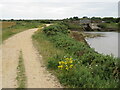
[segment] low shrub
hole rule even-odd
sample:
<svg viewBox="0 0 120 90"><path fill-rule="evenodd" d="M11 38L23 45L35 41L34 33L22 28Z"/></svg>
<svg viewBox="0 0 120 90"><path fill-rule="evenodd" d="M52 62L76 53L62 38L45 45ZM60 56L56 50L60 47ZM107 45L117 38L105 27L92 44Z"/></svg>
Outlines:
<svg viewBox="0 0 120 90"><path fill-rule="evenodd" d="M43 31L46 35L50 36L48 35L56 35L58 33L62 33L67 34L69 32L66 26L65 25L61 25L55 24L57 25L52 25L43 29Z"/></svg>
<svg viewBox="0 0 120 90"><path fill-rule="evenodd" d="M43 30L45 36L49 38L47 40L51 41L55 47L65 51L67 53L63 55L60 55L58 54L50 58L48 64L48 68L55 70L56 74L59 79L61 83L69 87L76 88L114 88L119 87L119 82L120 82L119 78L120 74L120 68L119 63L120 59L112 56L100 54L94 51L95 50L89 47L84 43L83 42L79 42L70 37L68 33L68 29L63 28L65 29L59 28L63 25L57 24L58 25L53 25L44 29ZM52 30L55 34L51 33Z"/></svg>
<svg viewBox="0 0 120 90"><path fill-rule="evenodd" d="M82 25L81 27L79 23L80 22L76 23L71 22L73 23L69 22L64 22L62 23L68 27L68 29L69 29L73 31L83 31Z"/></svg>

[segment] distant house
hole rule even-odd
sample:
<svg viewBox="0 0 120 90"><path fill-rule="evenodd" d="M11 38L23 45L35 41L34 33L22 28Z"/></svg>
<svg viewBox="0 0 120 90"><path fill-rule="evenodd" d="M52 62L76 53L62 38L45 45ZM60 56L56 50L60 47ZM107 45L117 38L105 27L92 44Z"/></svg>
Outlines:
<svg viewBox="0 0 120 90"><path fill-rule="evenodd" d="M91 22L91 20L87 19L82 19L81 21L80 19L80 24L90 24Z"/></svg>

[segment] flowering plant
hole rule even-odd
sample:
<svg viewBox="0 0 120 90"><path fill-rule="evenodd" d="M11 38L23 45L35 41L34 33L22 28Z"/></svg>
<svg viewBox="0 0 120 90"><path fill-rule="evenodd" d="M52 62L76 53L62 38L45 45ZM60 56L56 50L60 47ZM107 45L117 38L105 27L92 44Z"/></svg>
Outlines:
<svg viewBox="0 0 120 90"><path fill-rule="evenodd" d="M74 66L74 62L73 58L64 58L64 60L60 61L59 60L59 64L58 68L62 70L65 69L63 70L68 70L73 68Z"/></svg>

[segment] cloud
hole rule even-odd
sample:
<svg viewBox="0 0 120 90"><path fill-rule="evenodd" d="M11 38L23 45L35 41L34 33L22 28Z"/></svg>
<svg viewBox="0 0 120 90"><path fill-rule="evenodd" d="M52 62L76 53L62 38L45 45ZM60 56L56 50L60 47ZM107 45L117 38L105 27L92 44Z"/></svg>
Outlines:
<svg viewBox="0 0 120 90"><path fill-rule="evenodd" d="M71 0L1 0L0 2L50 2L48 3L53 2L59 2L57 3L66 2L119 2L119 0L99 0L101 1L95 0L73 0L75 1Z"/></svg>
<svg viewBox="0 0 120 90"><path fill-rule="evenodd" d="M22 19L59 19L66 18L74 16L80 16L78 17L89 16L89 17L96 16L110 16L117 17L117 11L118 5L117 7L117 2L62 2L59 0L51 0L52 2L49 2L50 0L46 1L47 0L43 0L40 2L2 2L0 5L0 6L2 9L2 17L0 15L0 18L7 18ZM74 0L77 1L79 0ZM31 1L33 0L29 0ZM70 1L72 0L69 0Z"/></svg>

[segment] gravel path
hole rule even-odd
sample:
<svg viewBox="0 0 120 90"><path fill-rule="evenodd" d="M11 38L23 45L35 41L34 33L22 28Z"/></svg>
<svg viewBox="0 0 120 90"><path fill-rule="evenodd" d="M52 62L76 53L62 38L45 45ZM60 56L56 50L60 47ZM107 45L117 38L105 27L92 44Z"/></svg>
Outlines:
<svg viewBox="0 0 120 90"><path fill-rule="evenodd" d="M57 88L61 87L60 85L53 75L50 74L45 68L41 62L42 62L42 56L39 55L37 51L34 47L32 43L32 38L31 38L35 31L37 31L37 28L33 29L30 29L23 32L17 34L11 37L5 41L2 45L2 77L2 87L5 88L16 88L17 86L16 75L19 57L19 51L21 50L23 54L25 68L26 72L27 80L27 88Z"/></svg>

